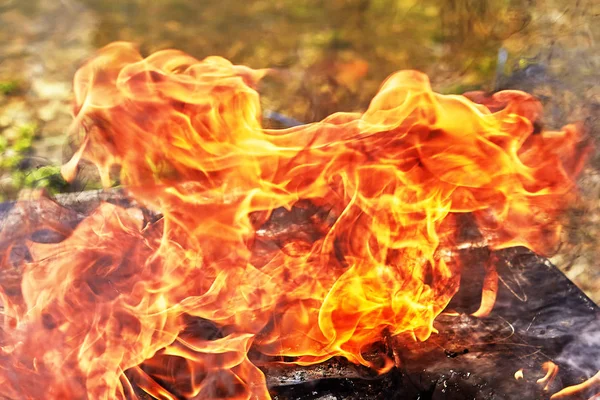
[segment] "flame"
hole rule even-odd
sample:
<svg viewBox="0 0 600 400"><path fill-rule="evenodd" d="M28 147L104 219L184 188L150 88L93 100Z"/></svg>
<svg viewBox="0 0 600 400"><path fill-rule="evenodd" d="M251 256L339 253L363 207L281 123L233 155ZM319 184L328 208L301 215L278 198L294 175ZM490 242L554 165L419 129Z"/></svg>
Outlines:
<svg viewBox="0 0 600 400"><path fill-rule="evenodd" d="M524 379L524 372L522 368L515 372L514 376L516 380L519 380Z"/></svg>
<svg viewBox="0 0 600 400"><path fill-rule="evenodd" d="M259 95L255 88L268 70L252 70L213 56L200 61L176 50L161 51L143 59L132 45L119 42L105 47L75 74L75 119L72 131L83 134L80 149L62 172L72 179L81 158L95 163L108 186L112 168L120 167L121 181L137 201L164 216L157 222L146 225L136 212L104 203L60 244L30 244L33 261L23 265L22 297L1 292L7 322L2 327L0 382L4 396L17 399L135 398L134 385L159 399L192 398L269 399L264 377L255 364L261 360L284 360L311 365L338 355L383 372L394 366L393 360L377 365L363 357L364 351L387 335L409 334L422 341L434 333L433 322L457 291L462 267L437 255L440 249L451 247L456 239L455 214L471 212L491 249L523 245L543 254L553 248L561 231L555 218L573 196L574 181L587 154L578 126L534 134L534 122L540 118L541 106L532 96L516 91L499 92L477 104L463 96L434 94L425 75L415 71L401 71L389 77L364 113L337 113L318 123L282 130L263 130ZM309 228L269 240L279 215L302 215ZM490 265L479 317L492 310L497 283L497 271ZM199 320L219 328L218 337L206 337L207 328L190 333Z"/></svg>
<svg viewBox="0 0 600 400"><path fill-rule="evenodd" d="M491 312L495 303L497 294L499 277L496 268L496 263L497 261L496 256L492 255L486 263L486 273L484 278L481 303L480 306L472 315L480 318L488 316Z"/></svg>
<svg viewBox="0 0 600 400"><path fill-rule="evenodd" d="M589 400L594 400L600 398L600 370L596 374L587 380L579 384L567 387L552 395L551 400L561 399L576 398L581 398L584 391L591 391L592 394L589 398Z"/></svg>
<svg viewBox="0 0 600 400"><path fill-rule="evenodd" d="M539 385L544 385L544 391L548 391L554 380L559 371L559 367L551 361L548 361L542 364L542 368L546 371L546 375L536 381Z"/></svg>

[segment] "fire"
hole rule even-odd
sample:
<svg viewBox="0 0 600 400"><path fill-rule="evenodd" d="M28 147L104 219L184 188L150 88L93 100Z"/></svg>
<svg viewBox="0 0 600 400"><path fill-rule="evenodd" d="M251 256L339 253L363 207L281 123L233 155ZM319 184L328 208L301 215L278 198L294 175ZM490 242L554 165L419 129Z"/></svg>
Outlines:
<svg viewBox="0 0 600 400"><path fill-rule="evenodd" d="M522 368L515 372L514 376L516 380L524 379L524 373Z"/></svg>
<svg viewBox="0 0 600 400"><path fill-rule="evenodd" d="M554 363L550 361L543 363L542 368L547 372L544 376L536 381L539 385L544 385L544 391L548 391L551 385L559 371L559 367Z"/></svg>
<svg viewBox="0 0 600 400"><path fill-rule="evenodd" d="M110 185L110 170L118 165L122 184L139 203L163 216L159 221L146 225L137 213L109 204L102 205L59 244L31 244L32 261L23 266L22 296L0 291L5 317L1 339L0 386L8 398L91 399L134 398L132 383L158 399L193 398L269 399L264 376L255 364L263 360L285 360L300 364L318 363L338 355L383 372L393 366L393 360L378 366L363 357L363 352L386 335L408 334L425 341L435 330L432 324L458 289L462 266L439 256L440 249L451 247L456 238L455 214L471 213L489 246L498 249L521 244L543 254L556 244L560 230L555 218L569 200L587 151L579 127L570 124L559 131L534 132L542 107L533 97L518 91L501 92L474 102L463 96L434 94L425 75L415 71L401 71L389 77L364 113L337 113L320 122L283 130L263 129L257 84L269 70L252 70L213 56L200 61L175 50L161 51L143 59L131 44L116 43L104 48L75 74L75 131L80 132L82 146L62 172L72 178L81 158L95 163L105 184ZM265 228L282 213L301 214L311 223L310 233L297 232L273 243L264 237ZM490 265L479 316L487 315L493 306L498 276ZM218 336L209 337L206 329L193 330L194 321L204 321L219 328Z"/></svg>
<svg viewBox="0 0 600 400"><path fill-rule="evenodd" d="M552 395L550 400L563 399L576 398L581 397L586 390L592 391L590 393L595 393L588 400L594 400L600 398L600 370L596 374L589 379L579 384L572 386L567 387Z"/></svg>

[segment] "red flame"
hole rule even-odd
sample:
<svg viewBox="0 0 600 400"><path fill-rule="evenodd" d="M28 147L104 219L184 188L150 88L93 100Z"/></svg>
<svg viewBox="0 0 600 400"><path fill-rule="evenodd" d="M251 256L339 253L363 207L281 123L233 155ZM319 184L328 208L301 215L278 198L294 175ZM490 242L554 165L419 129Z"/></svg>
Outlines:
<svg viewBox="0 0 600 400"><path fill-rule="evenodd" d="M81 157L98 165L104 184L110 184L110 169L120 165L122 183L139 203L164 215L160 221L145 227L136 213L105 203L60 244L30 245L34 261L23 266L22 297L2 294L5 315L0 356L0 386L8 398L79 398L102 399L134 397L130 381L159 399L186 398L269 398L263 374L249 359L249 350L265 356L287 356L300 365L316 363L337 356L384 371L394 363L375 366L361 353L385 334L408 333L423 341L434 332L433 323L458 289L461 267L436 255L440 249L451 245L457 233L452 219L456 213L471 213L492 249L523 245L542 253L555 246L560 230L555 218L570 199L586 150L576 125L534 135L534 123L540 118L541 106L532 96L516 91L499 92L477 104L465 97L434 94L425 75L415 71L401 71L389 77L364 113L337 113L318 123L282 130L262 129L259 96L254 87L268 71L238 66L215 56L200 61L175 50L157 52L144 60L130 44L116 43L105 48L77 72L75 79L75 128L82 130L82 147L63 172L71 178ZM299 210L312 216L314 232L269 245L260 237L263 228L278 209ZM189 316L208 320L220 328L221 336L215 340L185 334ZM494 303L496 272L490 268L479 316L489 312Z"/></svg>

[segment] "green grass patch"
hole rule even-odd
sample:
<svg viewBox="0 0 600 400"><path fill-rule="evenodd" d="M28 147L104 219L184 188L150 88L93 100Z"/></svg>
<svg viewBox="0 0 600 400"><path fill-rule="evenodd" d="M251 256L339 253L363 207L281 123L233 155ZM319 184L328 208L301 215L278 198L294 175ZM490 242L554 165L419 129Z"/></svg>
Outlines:
<svg viewBox="0 0 600 400"><path fill-rule="evenodd" d="M55 194L64 191L68 184L63 178L60 172L60 166L43 166L43 167L21 171L14 171L12 175L13 180L18 188L46 188L50 193Z"/></svg>
<svg viewBox="0 0 600 400"><path fill-rule="evenodd" d="M20 90L21 86L19 81L13 80L8 80L4 81L0 81L0 93L4 95L11 95L16 93Z"/></svg>
<svg viewBox="0 0 600 400"><path fill-rule="evenodd" d="M0 201L4 201L17 195L20 190L26 188L46 188L52 193L58 193L65 190L68 185L61 175L59 166L48 166L25 168L24 166L27 156L31 154L33 145L38 129L37 123L27 123L17 128L17 133L16 138L10 141L5 136L0 136L0 175L8 173L10 177L11 184L9 189L10 193L3 193L0 199Z"/></svg>

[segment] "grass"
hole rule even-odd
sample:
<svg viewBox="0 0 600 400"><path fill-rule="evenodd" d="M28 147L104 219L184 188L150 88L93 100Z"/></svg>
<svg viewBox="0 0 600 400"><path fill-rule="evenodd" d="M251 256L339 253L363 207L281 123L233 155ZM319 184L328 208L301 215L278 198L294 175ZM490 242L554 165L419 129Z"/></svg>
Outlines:
<svg viewBox="0 0 600 400"><path fill-rule="evenodd" d="M65 182L60 173L60 166L54 166L28 167L26 162L28 157L33 152L33 145L38 129L37 123L28 123L20 126L17 130L17 134L15 139L11 141L0 135L0 175L10 176L9 187L4 187L4 193L0 193L0 201L5 201L16 196L21 189L46 188L51 193L57 193L63 191L67 186L67 182Z"/></svg>
<svg viewBox="0 0 600 400"><path fill-rule="evenodd" d="M21 86L19 81L15 80L7 80L3 81L0 81L0 93L4 95L10 95L14 94L18 92Z"/></svg>

